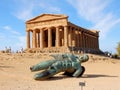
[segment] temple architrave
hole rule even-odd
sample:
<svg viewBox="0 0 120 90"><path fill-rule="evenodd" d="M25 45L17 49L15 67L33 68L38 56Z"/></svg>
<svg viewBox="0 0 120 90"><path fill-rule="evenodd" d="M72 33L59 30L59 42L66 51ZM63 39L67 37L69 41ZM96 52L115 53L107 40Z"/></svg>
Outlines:
<svg viewBox="0 0 120 90"><path fill-rule="evenodd" d="M68 21L68 16L64 15L50 14L43 14L27 21L26 23L27 43L27 47L26 51L31 52L46 52L52 53L56 52L57 53L61 52L62 53L75 51L73 52L82 52L80 51L89 52L99 52L99 31L93 30L89 30L76 25Z"/></svg>

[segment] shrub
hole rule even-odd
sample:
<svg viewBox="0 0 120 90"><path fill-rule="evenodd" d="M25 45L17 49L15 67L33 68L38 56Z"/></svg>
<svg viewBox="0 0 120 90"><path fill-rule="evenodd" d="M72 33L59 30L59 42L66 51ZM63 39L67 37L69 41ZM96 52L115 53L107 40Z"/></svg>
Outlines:
<svg viewBox="0 0 120 90"><path fill-rule="evenodd" d="M117 48L116 47L117 53L120 57L120 43L119 41Z"/></svg>

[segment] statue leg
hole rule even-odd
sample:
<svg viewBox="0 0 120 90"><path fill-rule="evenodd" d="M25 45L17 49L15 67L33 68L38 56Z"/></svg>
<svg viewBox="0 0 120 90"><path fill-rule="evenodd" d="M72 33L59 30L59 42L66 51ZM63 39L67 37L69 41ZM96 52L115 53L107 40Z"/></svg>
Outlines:
<svg viewBox="0 0 120 90"><path fill-rule="evenodd" d="M67 75L68 76L73 77L73 75L76 70L75 70L71 72L65 71L63 75ZM79 76L80 78L82 76L85 71L85 67L83 66L81 66L82 70L82 71Z"/></svg>
<svg viewBox="0 0 120 90"><path fill-rule="evenodd" d="M84 66L80 66L82 67L82 71L80 75L78 76L80 77L84 74L85 70L85 67Z"/></svg>
<svg viewBox="0 0 120 90"><path fill-rule="evenodd" d="M41 70L48 69L49 65L50 66L58 60L47 60L49 61L40 62L40 63L35 65L31 67L30 68L31 71L37 71Z"/></svg>
<svg viewBox="0 0 120 90"><path fill-rule="evenodd" d="M58 73L54 68L55 67L50 67L50 69L44 71L36 74L34 75L34 79L37 80L44 80L49 78Z"/></svg>
<svg viewBox="0 0 120 90"><path fill-rule="evenodd" d="M72 76L73 74L76 70L72 69L71 70L67 70L62 74L64 75L68 75L66 76L74 77Z"/></svg>
<svg viewBox="0 0 120 90"><path fill-rule="evenodd" d="M62 74L64 75L68 75L66 76L74 77L72 75L74 74L66 71Z"/></svg>

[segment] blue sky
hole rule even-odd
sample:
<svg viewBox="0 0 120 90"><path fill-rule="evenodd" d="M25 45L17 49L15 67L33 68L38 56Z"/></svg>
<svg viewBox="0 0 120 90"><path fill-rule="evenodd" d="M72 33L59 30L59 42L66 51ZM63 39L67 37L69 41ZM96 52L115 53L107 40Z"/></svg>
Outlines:
<svg viewBox="0 0 120 90"><path fill-rule="evenodd" d="M21 47L26 48L26 39L25 24L26 20L28 20L43 13L62 14L68 15L69 17L69 21L70 21L75 24L85 28L90 29L98 30L100 31L100 35L99 39L100 49L104 51L108 51L114 53L116 52L117 43L120 42L120 0L2 0L0 3L0 50L6 49L4 48L7 47L11 47L14 51L23 48Z"/></svg>

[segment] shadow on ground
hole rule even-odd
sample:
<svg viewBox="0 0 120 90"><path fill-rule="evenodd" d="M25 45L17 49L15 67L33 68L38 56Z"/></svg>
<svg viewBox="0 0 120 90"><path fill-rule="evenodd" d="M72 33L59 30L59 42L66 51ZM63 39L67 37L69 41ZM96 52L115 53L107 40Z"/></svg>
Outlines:
<svg viewBox="0 0 120 90"><path fill-rule="evenodd" d="M82 78L93 78L106 77L119 77L117 76L106 75L100 74L84 74L86 75L82 76Z"/></svg>
<svg viewBox="0 0 120 90"><path fill-rule="evenodd" d="M13 66L5 66L1 65L0 68L13 68Z"/></svg>
<svg viewBox="0 0 120 90"><path fill-rule="evenodd" d="M117 76L106 75L100 74L86 74L81 77L77 77L80 78L94 78L107 77L119 77ZM59 80L71 78L75 78L76 77L72 77L63 75L61 76L62 75L58 76L54 76L48 79L42 80L43 81L48 81ZM39 80L38 79L38 81L39 81Z"/></svg>

